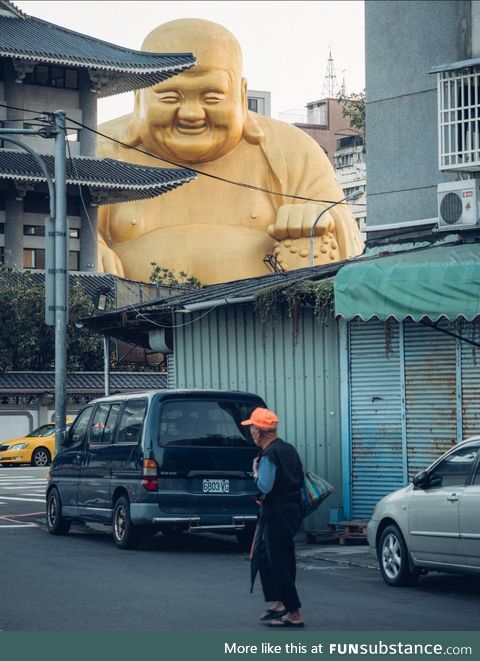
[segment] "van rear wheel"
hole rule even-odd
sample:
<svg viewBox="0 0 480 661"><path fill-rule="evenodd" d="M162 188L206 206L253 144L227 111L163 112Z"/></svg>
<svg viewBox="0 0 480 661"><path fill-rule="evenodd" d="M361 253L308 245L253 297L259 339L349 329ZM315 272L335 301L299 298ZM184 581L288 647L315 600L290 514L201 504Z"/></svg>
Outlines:
<svg viewBox="0 0 480 661"><path fill-rule="evenodd" d="M130 505L128 499L124 497L120 497L116 502L114 507L112 525L113 523L113 534L114 540L118 548L123 549L130 549L135 547L139 537L138 532L131 520L130 513Z"/></svg>
<svg viewBox="0 0 480 661"><path fill-rule="evenodd" d="M61 513L61 503L59 494L57 488L52 488L47 497L46 514L48 532L53 535L65 535L70 531L71 522L63 517Z"/></svg>

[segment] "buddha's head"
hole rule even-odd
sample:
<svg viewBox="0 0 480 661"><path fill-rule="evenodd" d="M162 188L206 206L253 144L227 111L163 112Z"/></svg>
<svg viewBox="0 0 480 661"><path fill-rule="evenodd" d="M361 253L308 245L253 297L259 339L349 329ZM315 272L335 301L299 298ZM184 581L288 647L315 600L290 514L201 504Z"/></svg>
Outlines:
<svg viewBox="0 0 480 661"><path fill-rule="evenodd" d="M247 85L242 76L242 56L240 47L234 36L225 28L215 23L200 19L179 19L160 25L147 36L142 46L143 51L162 53L193 53L197 61L195 67L154 86L136 93L134 119L137 135L144 148L167 159L184 163L200 163L217 159L232 151L241 140L247 116Z"/></svg>

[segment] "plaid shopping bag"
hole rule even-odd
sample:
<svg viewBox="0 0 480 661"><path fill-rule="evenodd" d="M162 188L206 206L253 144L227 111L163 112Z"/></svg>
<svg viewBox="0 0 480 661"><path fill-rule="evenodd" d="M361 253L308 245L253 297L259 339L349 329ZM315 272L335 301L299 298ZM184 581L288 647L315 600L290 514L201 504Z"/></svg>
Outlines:
<svg viewBox="0 0 480 661"><path fill-rule="evenodd" d="M305 471L304 482L301 488L302 507L304 512L304 517L306 517L317 509L320 505L330 494L335 492L334 487L321 477L309 471Z"/></svg>

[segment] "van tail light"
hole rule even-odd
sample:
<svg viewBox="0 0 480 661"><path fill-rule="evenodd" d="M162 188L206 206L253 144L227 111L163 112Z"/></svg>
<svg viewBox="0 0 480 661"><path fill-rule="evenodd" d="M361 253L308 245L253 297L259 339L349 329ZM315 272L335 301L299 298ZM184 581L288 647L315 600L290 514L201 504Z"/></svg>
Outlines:
<svg viewBox="0 0 480 661"><path fill-rule="evenodd" d="M158 489L158 467L156 461L151 459L143 459L143 479L142 483L145 490L152 492L156 492Z"/></svg>

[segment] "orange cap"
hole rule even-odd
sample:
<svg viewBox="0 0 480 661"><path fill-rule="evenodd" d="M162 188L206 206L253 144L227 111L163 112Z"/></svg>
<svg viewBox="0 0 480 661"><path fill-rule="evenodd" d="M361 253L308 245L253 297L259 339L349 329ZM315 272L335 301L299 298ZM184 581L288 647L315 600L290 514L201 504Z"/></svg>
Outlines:
<svg viewBox="0 0 480 661"><path fill-rule="evenodd" d="M257 407L251 414L250 418L241 422L241 425L245 426L250 425L254 425L260 428L267 429L276 429L278 421L278 416L273 412L265 408Z"/></svg>

